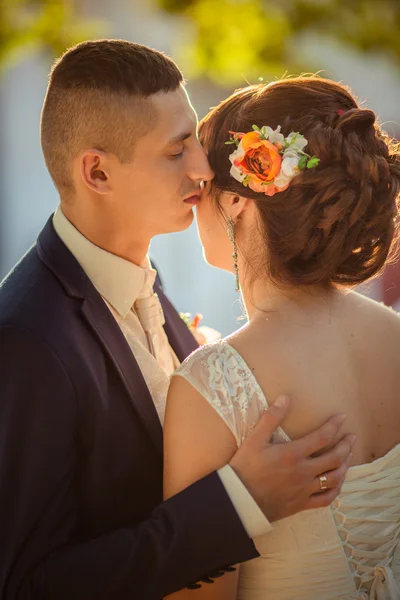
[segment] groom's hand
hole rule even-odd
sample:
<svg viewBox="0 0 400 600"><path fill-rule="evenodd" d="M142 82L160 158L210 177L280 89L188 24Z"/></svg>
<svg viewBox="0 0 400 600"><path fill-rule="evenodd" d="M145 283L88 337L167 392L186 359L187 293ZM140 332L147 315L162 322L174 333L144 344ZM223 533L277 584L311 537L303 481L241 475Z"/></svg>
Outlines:
<svg viewBox="0 0 400 600"><path fill-rule="evenodd" d="M256 427L233 457L230 464L269 520L275 521L308 509L326 507L334 500L339 493L351 460L351 450L356 437L348 434L327 451L322 454L321 451L331 446L338 434L345 419L344 415L337 415L331 418L320 428L304 437L292 442L270 444L272 434L284 419L289 409L289 399L281 396L265 413ZM320 476L325 476L326 491L321 491Z"/></svg>

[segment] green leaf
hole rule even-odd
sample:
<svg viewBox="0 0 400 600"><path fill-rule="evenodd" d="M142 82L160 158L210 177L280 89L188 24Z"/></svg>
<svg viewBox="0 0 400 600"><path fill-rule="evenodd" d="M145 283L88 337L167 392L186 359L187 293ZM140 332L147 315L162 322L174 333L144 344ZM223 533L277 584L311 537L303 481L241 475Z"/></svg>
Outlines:
<svg viewBox="0 0 400 600"><path fill-rule="evenodd" d="M261 129L257 126L256 125L252 125L252 129L258 133L261 139L267 140L267 138L263 130L264 129L264 125Z"/></svg>
<svg viewBox="0 0 400 600"><path fill-rule="evenodd" d="M302 156L300 160L299 159L298 167L300 170L304 170L307 166L308 162L308 157L306 156Z"/></svg>
<svg viewBox="0 0 400 600"><path fill-rule="evenodd" d="M289 142L289 146L293 145L297 139L299 135L299 133L295 133L292 138L291 138Z"/></svg>
<svg viewBox="0 0 400 600"><path fill-rule="evenodd" d="M319 164L320 160L318 157L314 156L309 160L308 160L307 164L307 168L309 169L315 167Z"/></svg>
<svg viewBox="0 0 400 600"><path fill-rule="evenodd" d="M225 142L226 145L235 144L237 144L237 141L235 140L229 140Z"/></svg>
<svg viewBox="0 0 400 600"><path fill-rule="evenodd" d="M268 140L267 126L263 126L261 129L261 131L263 139Z"/></svg>

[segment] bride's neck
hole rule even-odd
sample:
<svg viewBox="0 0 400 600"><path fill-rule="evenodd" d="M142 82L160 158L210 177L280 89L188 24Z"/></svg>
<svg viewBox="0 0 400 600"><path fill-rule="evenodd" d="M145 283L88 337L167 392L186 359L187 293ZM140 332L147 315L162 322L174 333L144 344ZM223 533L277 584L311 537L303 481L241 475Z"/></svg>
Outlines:
<svg viewBox="0 0 400 600"><path fill-rule="evenodd" d="M330 309L334 298L340 293L336 289L323 286L278 286L266 279L262 281L259 279L253 282L243 282L241 290L244 303L248 317L250 321L267 312L289 317L291 315L299 312L312 314L323 309Z"/></svg>

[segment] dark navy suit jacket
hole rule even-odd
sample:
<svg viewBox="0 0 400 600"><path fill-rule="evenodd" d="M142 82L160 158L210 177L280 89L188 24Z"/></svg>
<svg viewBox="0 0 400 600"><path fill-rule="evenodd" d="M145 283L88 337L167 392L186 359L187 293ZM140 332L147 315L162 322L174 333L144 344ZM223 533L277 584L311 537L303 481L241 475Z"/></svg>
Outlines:
<svg viewBox="0 0 400 600"><path fill-rule="evenodd" d="M160 598L233 563L245 561L258 555L215 472L167 501L162 502L162 429L148 389L132 353L112 314L75 259L57 235L50 219L34 245L0 287L0 600L147 600ZM197 346L193 338L158 284L156 288L165 312L167 336L181 361Z"/></svg>

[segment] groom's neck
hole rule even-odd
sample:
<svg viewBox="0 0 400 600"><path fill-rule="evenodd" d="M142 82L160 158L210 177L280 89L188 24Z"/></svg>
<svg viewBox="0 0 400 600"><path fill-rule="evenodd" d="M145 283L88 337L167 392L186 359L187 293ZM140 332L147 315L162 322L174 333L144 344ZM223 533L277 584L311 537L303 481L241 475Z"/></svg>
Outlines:
<svg viewBox="0 0 400 600"><path fill-rule="evenodd" d="M144 263L148 253L151 239L150 236L143 236L143 232L129 230L111 219L102 219L97 215L90 215L75 211L72 207L67 204L62 203L61 208L65 216L80 233L93 244L108 252L140 266Z"/></svg>

